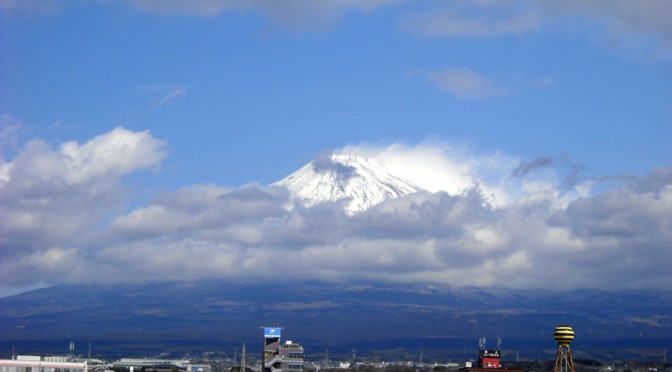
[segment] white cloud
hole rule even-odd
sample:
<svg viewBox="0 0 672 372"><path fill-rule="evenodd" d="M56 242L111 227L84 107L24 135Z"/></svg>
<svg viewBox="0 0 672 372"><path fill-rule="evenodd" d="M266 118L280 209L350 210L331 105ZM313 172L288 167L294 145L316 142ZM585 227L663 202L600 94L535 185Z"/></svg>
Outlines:
<svg viewBox="0 0 672 372"><path fill-rule="evenodd" d="M84 144L80 144L74 141L63 143L58 150L54 150L47 144L40 140L31 140L13 161L8 163L6 171L3 175L5 183L12 183L24 186L38 182L50 182L56 179L61 179L66 183L79 184L91 181L110 180L114 181L119 177L138 170L154 167L160 164L166 154L164 141L156 140L147 132L135 132L119 127L105 134L92 139Z"/></svg>
<svg viewBox="0 0 672 372"><path fill-rule="evenodd" d="M35 266L35 272L45 269L39 258L58 262L59 252L75 252L87 243L89 239L96 240L101 222L122 208L128 193L118 182L121 177L129 173L157 166L165 155L165 142L155 139L147 132L132 132L122 128L117 128L80 145L75 142L67 142L55 150L41 140L33 140L17 151L17 156L3 166L0 194L0 213L3 217L0 227L0 244L4 247L0 253L3 263L12 262L1 275L6 280L25 280L25 274L21 274L21 267ZM64 266L56 266L48 272L60 274Z"/></svg>
<svg viewBox="0 0 672 372"><path fill-rule="evenodd" d="M352 217L335 205L284 210L288 197L282 188L253 185L232 189L211 185L196 185L158 194L150 203L125 212L120 183L109 183L109 179L157 165L163 155L163 143L146 133L116 129L81 145L62 146L57 151L36 140L29 144L13 159L9 182L0 191L0 245L0 283L2 287L61 282L172 280L177 272L188 279L253 277L275 279L274 272L292 272L295 279L350 280L368 279L401 282L438 282L458 286L505 286L515 288L667 289L672 283L669 241L672 236L672 168L660 168L641 178L633 177L618 187L597 193L585 188L566 187L556 161L524 160L501 153L484 154L436 140L414 145L355 145L345 149L375 157L388 167L437 192L422 192L384 202ZM499 190L506 201L495 206L485 198L489 190ZM131 154L113 160L112 149L124 149ZM137 149L133 142L153 146L149 154ZM152 161L132 160L136 157L150 157Z"/></svg>
<svg viewBox="0 0 672 372"><path fill-rule="evenodd" d="M444 191L452 195L462 195L473 189L478 190L483 198L492 206L505 206L517 202L530 202L534 199L543 199L566 203L579 195L574 185L569 189L562 185L561 174L557 173L558 167L553 169L539 170L524 177L516 176L516 170L520 171L521 167L531 167L528 163L516 157L499 152L489 153L477 153L463 145L435 140L429 140L419 144L411 145L400 143L388 145L375 145L364 143L344 147L340 152L349 153L375 158L395 174L407 179L426 190L432 192ZM584 196L590 184L583 183L580 187Z"/></svg>
<svg viewBox="0 0 672 372"><path fill-rule="evenodd" d="M338 151L344 153L353 154L376 159L382 163L393 173L411 181L430 192L445 191L451 194L460 194L476 185L472 170L473 165L467 154L466 149L437 141L429 141L415 146L411 146L401 143L397 143L389 145L374 145L365 143L347 146Z"/></svg>
<svg viewBox="0 0 672 372"><path fill-rule="evenodd" d="M64 159L66 171L64 175L69 182L79 183L103 177L110 177L115 178L141 169L150 168L158 165L166 155L164 142L153 138L148 132L133 132L119 127L106 134L95 138L82 145L75 142L68 142L63 144L60 149Z"/></svg>

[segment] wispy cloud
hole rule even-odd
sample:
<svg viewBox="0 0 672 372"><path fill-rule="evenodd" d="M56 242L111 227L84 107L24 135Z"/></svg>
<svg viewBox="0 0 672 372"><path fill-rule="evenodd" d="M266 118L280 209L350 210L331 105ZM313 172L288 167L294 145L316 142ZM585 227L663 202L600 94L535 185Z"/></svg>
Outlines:
<svg viewBox="0 0 672 372"><path fill-rule="evenodd" d="M479 38L517 36L528 34L551 26L562 32L564 24L575 24L566 20L581 22L588 37L625 50L632 50L657 59L672 59L672 27L668 16L672 11L672 3L667 0L649 0L642 2L623 0L604 1L596 0L570 0L566 1L544 0L482 0L476 1L458 0L415 3L401 0L373 0L369 1L347 0L292 0L280 2L269 0L214 0L192 1L170 0L124 0L128 5L142 11L154 14L193 16L214 16L227 12L258 12L283 28L300 31L328 29L345 15L353 11L370 12L387 7L397 6L401 9L400 26L410 32L441 37L474 37ZM41 12L56 13L68 4L60 1L10 0L0 0L0 12L6 15Z"/></svg>
<svg viewBox="0 0 672 372"><path fill-rule="evenodd" d="M161 14L168 14L213 16L228 11L255 11L263 14L273 21L291 29L323 29L330 26L340 17L353 10L368 11L386 5L401 2L397 0L374 0L368 1L346 0L325 0L321 1L301 0L292 0L280 2L269 0L208 0L204 1L156 0L126 0L133 6L144 11Z"/></svg>
<svg viewBox="0 0 672 372"><path fill-rule="evenodd" d="M408 14L402 22L402 26L412 32L449 37L489 37L513 34L518 35L538 29L542 22L542 16L533 9L522 7L511 7L509 2L503 2L496 6L491 6L495 3L486 2L489 6L483 6L483 2L473 2L467 3L459 1L444 3L440 8Z"/></svg>
<svg viewBox="0 0 672 372"><path fill-rule="evenodd" d="M164 104L174 99L183 95L187 92L186 88L185 88L181 86L174 86L166 89L165 90L165 94L159 98L158 103L159 104Z"/></svg>
<svg viewBox="0 0 672 372"><path fill-rule="evenodd" d="M137 8L145 11L162 14L207 15L215 15L228 10L237 9L243 6L243 2L239 0L216 0L194 1L166 0L127 0L128 3Z"/></svg>
<svg viewBox="0 0 672 372"><path fill-rule="evenodd" d="M427 74L428 80L432 82L440 89L448 92L458 98L469 99L475 99L488 97L501 96L511 94L511 90L497 84L493 81L467 68L454 67L438 72L431 72Z"/></svg>
<svg viewBox="0 0 672 372"><path fill-rule="evenodd" d="M0 153L0 163L5 158L5 152L17 149L19 137L23 127L22 123L11 115L6 113L0 114L0 149L2 149L2 153Z"/></svg>
<svg viewBox="0 0 672 372"><path fill-rule="evenodd" d="M517 167L512 172L513 176L518 177L524 176L537 169L548 167L553 165L553 159L547 156L541 156L531 161L524 161Z"/></svg>
<svg viewBox="0 0 672 372"><path fill-rule="evenodd" d="M167 104L172 101L187 94L187 89L185 86L177 85L146 85L137 87L135 88L147 93L150 95L150 101L149 106L143 114L151 113L160 107Z"/></svg>
<svg viewBox="0 0 672 372"><path fill-rule="evenodd" d="M672 12L672 3L664 0L651 0L643 2L633 2L625 0L618 0L606 2L597 0L583 1L574 0L562 2L544 0L539 3L539 7L550 17L579 17L598 25L600 30L605 36L597 36L620 48L636 50L639 54L642 50L654 58L672 59L672 25L669 21L669 16Z"/></svg>
<svg viewBox="0 0 672 372"><path fill-rule="evenodd" d="M137 88L151 94L153 98L152 97L153 106L159 106L168 102L174 99L184 95L187 91L186 87L178 85L156 85L152 86L141 86Z"/></svg>
<svg viewBox="0 0 672 372"><path fill-rule="evenodd" d="M436 2L423 11L410 11L401 22L402 27L414 33L446 37L494 37L515 36L531 33L550 25L557 26L556 30L563 30L566 21L580 21L585 25L584 30L591 39L600 40L605 44L646 53L655 58L672 58L672 26L668 19L672 9L672 3L665 0L654 0L643 2L634 2L626 0L607 1L586 0L555 1L551 0L533 1L529 0L475 1Z"/></svg>
<svg viewBox="0 0 672 372"><path fill-rule="evenodd" d="M62 8L61 2L57 0L48 1L26 0L0 0L0 13L5 15L30 14L40 13L53 14L60 12Z"/></svg>

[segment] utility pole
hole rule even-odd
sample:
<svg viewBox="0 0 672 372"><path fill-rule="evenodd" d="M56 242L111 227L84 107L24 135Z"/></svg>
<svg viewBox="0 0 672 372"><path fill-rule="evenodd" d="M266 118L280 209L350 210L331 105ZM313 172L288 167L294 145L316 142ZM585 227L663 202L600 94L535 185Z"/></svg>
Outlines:
<svg viewBox="0 0 672 372"><path fill-rule="evenodd" d="M241 363L241 367L240 372L246 372L246 347L245 343L243 343L242 350Z"/></svg>
<svg viewBox="0 0 672 372"><path fill-rule="evenodd" d="M666 364L667 363L666 356L666 348L664 348L663 353L663 364Z"/></svg>

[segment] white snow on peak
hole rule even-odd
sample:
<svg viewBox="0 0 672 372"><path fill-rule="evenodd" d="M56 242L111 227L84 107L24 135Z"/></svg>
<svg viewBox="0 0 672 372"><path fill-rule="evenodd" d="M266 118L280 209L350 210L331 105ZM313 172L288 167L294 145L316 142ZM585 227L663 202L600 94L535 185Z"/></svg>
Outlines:
<svg viewBox="0 0 672 372"><path fill-rule="evenodd" d="M385 200L402 196L422 190L421 188L409 181L394 175L381 164L375 160L353 155L333 153L319 157L285 178L272 185L287 187L290 192L292 199L306 207L310 207L327 202L343 201L346 213L352 214L363 211Z"/></svg>

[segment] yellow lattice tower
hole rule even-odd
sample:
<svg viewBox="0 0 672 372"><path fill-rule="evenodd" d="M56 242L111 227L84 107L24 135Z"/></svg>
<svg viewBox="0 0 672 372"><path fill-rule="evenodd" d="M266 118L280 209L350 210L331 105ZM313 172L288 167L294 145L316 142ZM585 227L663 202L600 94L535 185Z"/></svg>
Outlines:
<svg viewBox="0 0 672 372"><path fill-rule="evenodd" d="M574 339L574 332L572 328L566 325L559 325L555 330L553 336L558 345L558 350L556 354L556 358L554 368L554 372L575 372L575 368L569 345Z"/></svg>

